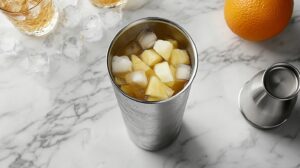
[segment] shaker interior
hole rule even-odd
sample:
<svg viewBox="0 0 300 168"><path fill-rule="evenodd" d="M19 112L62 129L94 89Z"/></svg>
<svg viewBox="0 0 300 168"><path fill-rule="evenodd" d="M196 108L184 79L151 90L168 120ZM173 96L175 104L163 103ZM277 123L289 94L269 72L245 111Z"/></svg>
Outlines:
<svg viewBox="0 0 300 168"><path fill-rule="evenodd" d="M148 20L144 19L146 20L140 20L131 24L130 24L122 30L120 32L115 38L110 47L109 53L108 54L109 70L111 73L111 62L112 56L117 55L122 55L122 49L124 49L129 43L133 41L137 38L138 34L145 30L151 30L155 32L160 39L166 39L171 38L176 40L179 44L179 48L186 48L190 56L192 68L195 64L195 57L192 45L192 42L188 40L183 32L172 24L165 21L157 20Z"/></svg>
<svg viewBox="0 0 300 168"><path fill-rule="evenodd" d="M279 98L284 99L295 96L298 92L299 88L299 75L296 69L295 68L288 65L279 64L273 66L267 70L264 76L264 82L266 89L269 93L275 97Z"/></svg>
<svg viewBox="0 0 300 168"><path fill-rule="evenodd" d="M151 30L156 33L159 39L166 39L171 38L178 41L179 47L186 49L190 56L191 65L192 69L190 81L186 85L178 94L190 85L196 73L197 69L197 52L193 42L184 30L180 29L179 26L172 23L170 21L158 18L146 18L134 22L130 24L121 30L116 36L113 40L109 49L107 57L108 68L111 78L113 79L111 62L113 56L117 55L122 56L122 51L130 42L134 41L141 32L145 30ZM175 96L174 94L171 98Z"/></svg>

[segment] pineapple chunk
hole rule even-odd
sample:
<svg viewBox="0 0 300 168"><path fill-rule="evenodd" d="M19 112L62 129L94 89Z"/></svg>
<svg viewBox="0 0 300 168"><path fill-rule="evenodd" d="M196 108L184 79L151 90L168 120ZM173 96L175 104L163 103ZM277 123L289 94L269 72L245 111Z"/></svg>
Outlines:
<svg viewBox="0 0 300 168"><path fill-rule="evenodd" d="M156 97L160 99L166 99L172 96L174 92L174 91L159 80L156 76L152 76L150 79L148 86L146 90L146 94L147 96Z"/></svg>
<svg viewBox="0 0 300 168"><path fill-rule="evenodd" d="M114 75L122 74L127 73L131 71L132 71L132 63L128 57L126 56L113 56L112 59L112 71Z"/></svg>
<svg viewBox="0 0 300 168"><path fill-rule="evenodd" d="M147 86L148 82L146 75L144 71L134 71L132 72L127 74L125 78L127 83L132 85L136 85L141 87L144 88Z"/></svg>
<svg viewBox="0 0 300 168"><path fill-rule="evenodd" d="M115 83L118 85L122 85L126 84L126 82L124 78L116 77L115 78Z"/></svg>
<svg viewBox="0 0 300 168"><path fill-rule="evenodd" d="M133 66L133 70L136 71L140 71L138 70L144 71L148 71L150 68L148 65L143 62L140 58L135 55L133 55L132 54L131 59Z"/></svg>
<svg viewBox="0 0 300 168"><path fill-rule="evenodd" d="M174 66L170 65L169 66L171 71L174 79L176 79L176 68Z"/></svg>
<svg viewBox="0 0 300 168"><path fill-rule="evenodd" d="M167 39L167 41L171 42L173 44L173 48L178 48L178 42L176 40L172 39Z"/></svg>
<svg viewBox="0 0 300 168"><path fill-rule="evenodd" d="M163 85L164 88L168 97L170 97L174 94L174 90L173 90L169 87L167 85Z"/></svg>
<svg viewBox="0 0 300 168"><path fill-rule="evenodd" d="M147 101L158 101L162 100L162 99L155 97L151 97L150 95L147 99Z"/></svg>
<svg viewBox="0 0 300 168"><path fill-rule="evenodd" d="M171 55L171 53L173 49L173 44L171 42L163 40L157 40L154 45L153 49L167 61L168 61Z"/></svg>
<svg viewBox="0 0 300 168"><path fill-rule="evenodd" d="M150 66L152 66L162 61L163 59L162 57L153 50L152 49L150 50L146 50L141 54L141 58L143 62Z"/></svg>
<svg viewBox="0 0 300 168"><path fill-rule="evenodd" d="M169 65L173 78L176 79L176 68L173 67L175 66ZM175 84L175 80L170 82L164 83L168 86L171 87Z"/></svg>
<svg viewBox="0 0 300 168"><path fill-rule="evenodd" d="M154 71L155 73L159 78L162 82L167 83L165 82L170 82L174 81L174 77L173 76L170 68L168 62L161 62L163 63L159 63L154 66Z"/></svg>
<svg viewBox="0 0 300 168"><path fill-rule="evenodd" d="M175 66L179 64L190 64L190 61L189 56L186 50L176 49L175 48L172 52L170 60L170 64Z"/></svg>

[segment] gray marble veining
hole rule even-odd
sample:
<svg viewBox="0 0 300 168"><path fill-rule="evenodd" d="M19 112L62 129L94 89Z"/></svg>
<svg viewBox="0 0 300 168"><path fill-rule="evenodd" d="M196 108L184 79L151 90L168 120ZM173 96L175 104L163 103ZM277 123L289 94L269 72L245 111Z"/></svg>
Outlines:
<svg viewBox="0 0 300 168"><path fill-rule="evenodd" d="M82 21L89 16L98 15L104 21L103 10L95 8L86 0L79 0L78 6L82 20L80 24L73 28L68 28L60 23L55 31L47 37L41 38L32 38L19 33L1 13L0 18L0 131L0 168L118 168L122 167L135 168L215 168L219 167L224 168L258 167L265 168L300 168L300 125L299 102L297 102L296 109L288 122L278 129L266 132L255 129L246 122L238 110L237 97L241 86L258 71L276 62L287 61L300 68L299 58L300 54L299 42L300 34L300 3L296 0L292 21L283 33L269 41L258 43L247 42L234 35L228 28L223 18L223 0L165 0L161 1L157 0L150 1L140 9L122 11L122 18L108 28L103 28L104 36L100 41L90 42L82 38L80 34ZM105 56L109 43L117 31L131 21L148 16L158 16L173 20L183 26L192 36L198 48L200 59L198 73L193 85L184 118L184 124L179 138L169 147L161 151L153 153L144 151L136 147L129 139L106 70L106 60ZM74 1L57 0L58 6L62 12L64 5ZM73 47L72 54L66 52L67 47Z"/></svg>

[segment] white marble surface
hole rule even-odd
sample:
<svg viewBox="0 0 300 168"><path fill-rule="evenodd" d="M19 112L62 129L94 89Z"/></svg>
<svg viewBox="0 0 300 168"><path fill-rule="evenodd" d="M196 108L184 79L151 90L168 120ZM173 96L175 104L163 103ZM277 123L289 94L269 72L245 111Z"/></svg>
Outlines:
<svg viewBox="0 0 300 168"><path fill-rule="evenodd" d="M239 90L244 83L257 72L278 61L286 61L300 67L300 1L295 0L293 19L287 29L279 36L269 41L261 43L252 43L240 39L229 30L223 18L223 0L152 0L143 7L134 11L124 11L120 23L117 18L114 24L105 24L106 28L103 33L103 40L96 42L88 42L80 36L81 25L83 21L73 28L66 28L60 23L55 32L47 37L43 38L36 38L28 37L18 32L1 13L0 18L0 156L0 168L187 168L244 168L248 167L271 168L300 168L300 123L299 104L288 122L281 128L271 131L261 131L249 126L238 110L237 98ZM170 147L158 152L149 152L139 149L129 140L106 70L106 50L112 38L119 29L133 20L147 16L157 16L170 19L182 25L192 36L195 41L199 51L199 67L198 74L194 82L184 117L184 123L182 131L179 137ZM88 0L80 0L78 6L80 16L84 19L91 15L98 15L103 19L106 11L93 7ZM71 56L63 53L66 40L76 41L76 45ZM60 10L67 4L76 2L72 0L60 0L59 4Z"/></svg>

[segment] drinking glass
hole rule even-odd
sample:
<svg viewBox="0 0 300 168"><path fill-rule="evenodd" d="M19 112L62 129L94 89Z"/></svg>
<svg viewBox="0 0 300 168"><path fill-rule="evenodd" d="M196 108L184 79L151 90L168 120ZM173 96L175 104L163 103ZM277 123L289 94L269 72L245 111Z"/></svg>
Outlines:
<svg viewBox="0 0 300 168"><path fill-rule="evenodd" d="M90 0L92 3L93 4L98 7L105 8L109 8L116 7L125 3L126 3L126 0Z"/></svg>
<svg viewBox="0 0 300 168"><path fill-rule="evenodd" d="M48 34L52 30L53 30L57 23L59 14L57 8L52 0L0 0L0 9L17 28L22 32L29 35L38 36L42 36Z"/></svg>

